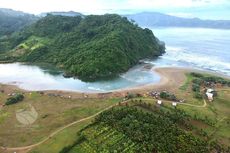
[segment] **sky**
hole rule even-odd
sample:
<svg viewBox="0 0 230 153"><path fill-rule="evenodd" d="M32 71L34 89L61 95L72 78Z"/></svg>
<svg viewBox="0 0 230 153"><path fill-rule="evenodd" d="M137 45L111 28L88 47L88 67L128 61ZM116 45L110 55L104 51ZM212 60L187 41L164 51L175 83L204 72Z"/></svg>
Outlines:
<svg viewBox="0 0 230 153"><path fill-rule="evenodd" d="M60 11L73 11L80 12L84 14L101 14L110 13L127 14L143 12L143 11L148 12L159 12L182 17L187 17L191 18L194 17L198 17L204 19L230 19L230 0L0 0L0 8L8 8L34 14L39 14L43 12Z"/></svg>

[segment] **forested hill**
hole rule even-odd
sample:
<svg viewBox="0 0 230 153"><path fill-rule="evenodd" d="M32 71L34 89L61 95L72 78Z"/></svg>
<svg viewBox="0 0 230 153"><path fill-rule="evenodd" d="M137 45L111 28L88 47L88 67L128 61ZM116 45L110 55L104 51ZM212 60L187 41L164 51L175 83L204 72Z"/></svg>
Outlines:
<svg viewBox="0 0 230 153"><path fill-rule="evenodd" d="M72 17L76 16L80 16L84 17L85 16L81 13L72 11L67 11L69 12L48 12L39 14L38 16L43 17L47 16L48 14L55 15L68 16L72 16Z"/></svg>
<svg viewBox="0 0 230 153"><path fill-rule="evenodd" d="M164 51L165 47L153 34L151 30L141 28L128 21L127 18L116 15L108 15L91 15L83 18L79 16L72 17L49 15L39 20L34 24L27 28L17 33L14 33L11 37L0 40L0 53L2 52L0 60L15 61L51 63L63 69L67 74L76 76L83 80L92 80L115 76L128 70L129 68L138 63L139 59L148 58L161 55Z"/></svg>
<svg viewBox="0 0 230 153"><path fill-rule="evenodd" d="M23 27L32 23L38 18L33 15L25 13L19 11L15 11L10 9L6 9L0 8L0 37L4 35L8 35L22 28Z"/></svg>

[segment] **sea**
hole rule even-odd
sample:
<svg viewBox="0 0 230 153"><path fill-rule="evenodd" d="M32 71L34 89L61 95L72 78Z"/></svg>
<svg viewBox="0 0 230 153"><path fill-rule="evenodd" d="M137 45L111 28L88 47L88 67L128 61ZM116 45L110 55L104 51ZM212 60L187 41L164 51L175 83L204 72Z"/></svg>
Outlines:
<svg viewBox="0 0 230 153"><path fill-rule="evenodd" d="M230 30L195 28L159 28L148 27L153 31L154 35L166 44L166 53L157 58L151 58L144 60L144 61L152 66L152 68L163 67L176 67L193 68L217 73L223 75L230 76ZM160 76L150 69L146 69L144 65L137 65L125 73L117 77L110 80L103 80L92 82L85 82L75 78L64 78L61 71L48 67L23 64L23 63L10 63L6 64L0 64L0 83L15 85L23 89L36 91L39 90L61 90L87 92L109 92L122 89L157 83L160 81Z"/></svg>

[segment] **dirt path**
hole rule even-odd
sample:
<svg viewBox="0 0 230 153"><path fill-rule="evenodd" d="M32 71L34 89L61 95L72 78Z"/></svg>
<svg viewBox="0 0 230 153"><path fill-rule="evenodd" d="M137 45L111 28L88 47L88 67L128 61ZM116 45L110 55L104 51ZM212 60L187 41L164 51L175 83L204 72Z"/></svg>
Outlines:
<svg viewBox="0 0 230 153"><path fill-rule="evenodd" d="M190 69L174 68L159 68L153 70L160 75L161 75L161 81L157 84L149 84L151 85L142 86L134 88L130 88L122 90L118 90L102 96L104 96L104 98L109 97L124 97L124 96L127 92L146 93L146 91L155 90L164 90L166 89L173 92L176 88L182 85L186 79L185 73L191 71ZM99 112L93 115L79 120L71 123L55 131L48 136L43 140L35 144L27 146L21 147L14 147L10 148L6 147L1 147L0 145L0 151L2 150L1 149L6 152L12 152L17 151L17 153L25 153L29 151L31 149L42 144L63 130L71 126L76 124L93 118L104 111L109 109L119 104L115 104L110 106ZM54 93L59 94L65 97L67 97L71 96L72 99L79 98L84 98L87 93L87 97L92 98L98 98L98 93L89 94L89 93L68 92L64 91L46 91L44 92L45 94ZM15 89L20 90L24 92L31 92L29 91L23 90L16 87L15 86L3 85L0 84L0 88L4 89L5 93L12 93ZM183 103L177 103L179 104L186 105L194 107L206 107L206 102L204 99L204 103L202 106ZM129 101L125 101L121 103L125 103Z"/></svg>
<svg viewBox="0 0 230 153"><path fill-rule="evenodd" d="M193 107L203 108L207 106L207 103L205 99L203 99L204 104L202 105L196 105L185 103L176 103L180 105L185 105ZM153 101L156 99L145 99L143 100L149 101ZM171 101L170 101L165 101L163 102L172 103Z"/></svg>
<svg viewBox="0 0 230 153"><path fill-rule="evenodd" d="M23 151L23 153L25 153L29 151L31 149L42 144L56 135L63 130L78 123L91 119L95 117L101 113L109 109L118 105L119 105L119 103L118 103L114 105L112 105L102 110L95 114L85 118L78 120L67 125L59 129L52 133L43 140L35 144L27 146L21 147L11 147L13 148L3 147L1 146L0 148L4 151ZM204 102L204 104L200 106L201 105L197 105L182 103L177 103L181 105L185 105L193 107L206 107L207 104L205 100L203 100ZM127 103L129 100L125 101L124 101L120 103L121 104ZM152 101L155 99L144 99L147 101ZM166 101L165 102L171 103L173 102Z"/></svg>
<svg viewBox="0 0 230 153"><path fill-rule="evenodd" d="M194 107L203 108L207 106L207 103L205 99L203 99L204 104L202 105L196 105L184 103L178 103L178 104L190 106Z"/></svg>
<svg viewBox="0 0 230 153"><path fill-rule="evenodd" d="M101 113L107 110L120 104L123 104L128 102L129 100L125 101L124 101L120 103L118 103L114 105L112 105L106 108L91 116L78 120L67 125L59 129L52 133L43 140L35 144L27 146L19 147L5 147L1 146L0 148L4 151L16 151L18 152L23 151L23 153L25 153L29 151L31 149L35 147L40 145L50 139L57 134L63 130L78 123L91 119L95 117Z"/></svg>

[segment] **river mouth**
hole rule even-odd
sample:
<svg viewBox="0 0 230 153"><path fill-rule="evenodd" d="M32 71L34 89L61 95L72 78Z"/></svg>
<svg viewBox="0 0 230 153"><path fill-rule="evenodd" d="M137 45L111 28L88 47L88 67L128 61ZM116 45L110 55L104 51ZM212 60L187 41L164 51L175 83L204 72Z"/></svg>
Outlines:
<svg viewBox="0 0 230 153"><path fill-rule="evenodd" d="M22 89L34 91L49 90L55 90L72 91L93 93L108 92L133 88L140 87L151 84L156 84L160 82L161 78L158 74L150 69L153 67L179 67L203 70L220 74L226 76L230 77L230 50L229 46L230 38L230 30L209 29L197 28L151 28L153 32L158 38L166 43L166 53L156 59L144 60L145 63L149 63L149 65L139 65L135 66L125 73L116 78L109 80L104 80L92 82L85 82L78 79L70 78L64 78L61 71L42 65L44 66L25 65L21 63L10 63L0 64L0 83L4 84L15 85Z"/></svg>
<svg viewBox="0 0 230 153"><path fill-rule="evenodd" d="M9 63L7 64L0 64L0 83L5 84L11 85L15 85L22 89L33 91L57 90L69 91L86 92L91 93L110 92L123 89L132 88L139 86L145 86L143 85L158 83L160 80L160 76L156 72L152 71L152 65L141 64L133 67L125 73L116 78L109 80L103 80L92 82L85 82L75 78L67 78L63 77L63 73L56 69L41 67L33 65L29 65L22 63Z"/></svg>

